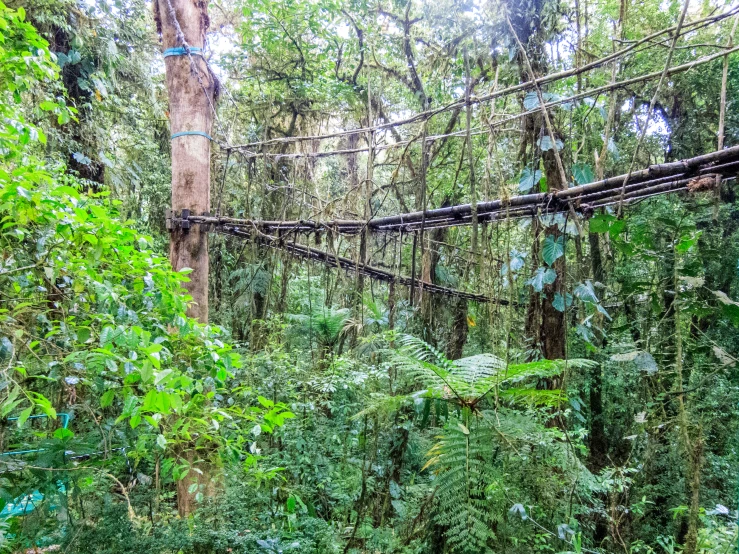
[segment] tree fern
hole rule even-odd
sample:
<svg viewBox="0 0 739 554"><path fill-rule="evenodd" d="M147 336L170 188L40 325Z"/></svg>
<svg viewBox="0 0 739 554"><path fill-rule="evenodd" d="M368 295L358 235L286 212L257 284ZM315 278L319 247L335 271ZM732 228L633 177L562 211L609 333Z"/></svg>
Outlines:
<svg viewBox="0 0 739 554"><path fill-rule="evenodd" d="M428 454L432 457L426 465L433 467L437 475L435 521L446 528L447 542L452 552L465 554L490 552L491 541L495 539L494 528L500 520L502 511L496 507L487 493L487 489L496 477L492 446L493 432L490 426L475 421L470 427L457 420L449 420L444 433Z"/></svg>
<svg viewBox="0 0 739 554"><path fill-rule="evenodd" d="M247 264L232 271L229 275L229 279L232 292L237 300L248 293L253 293L266 294L269 284L270 276L261 263L256 264Z"/></svg>
<svg viewBox="0 0 739 554"><path fill-rule="evenodd" d="M315 341L321 349L330 350L336 345L345 329L346 324L349 316L349 310L345 309L334 309L326 307L320 307L307 314L287 314L287 319L296 326L301 336L307 337Z"/></svg>
<svg viewBox="0 0 739 554"><path fill-rule="evenodd" d="M456 360L449 360L436 348L420 339L403 334L398 340L400 347L394 357L395 366L403 373L427 387L429 396L441 397L453 401L461 406L476 409L477 404L490 392L497 389L502 396L515 401L527 401L531 403L555 404L563 399L563 395L558 391L538 391L534 385L538 379L553 377L562 373L566 367L575 368L589 367L593 362L586 360L541 360L529 363L508 365L501 359L491 354L481 354ZM527 388L521 385L528 381L531 386ZM516 385L515 389L510 385Z"/></svg>
<svg viewBox="0 0 739 554"><path fill-rule="evenodd" d="M437 476L435 520L445 528L448 544L452 552L461 554L490 552L497 524L502 522L507 509L492 491L503 477L497 475L496 447L510 449L513 441L521 440L530 443L553 445L557 443L557 430L547 430L529 417L511 410L498 411L495 418L485 416L481 409L481 401L492 391L512 404L558 405L565 397L559 390L537 390L536 385L541 378L550 378L560 374L567 368L588 368L593 362L585 360L542 360L529 363L508 365L501 359L491 354L482 354L451 361L434 347L415 337L403 336L398 339L400 347L393 360L399 370L426 387L425 395L443 398L461 407L462 420L449 420L437 442L430 450L426 468L431 468Z"/></svg>

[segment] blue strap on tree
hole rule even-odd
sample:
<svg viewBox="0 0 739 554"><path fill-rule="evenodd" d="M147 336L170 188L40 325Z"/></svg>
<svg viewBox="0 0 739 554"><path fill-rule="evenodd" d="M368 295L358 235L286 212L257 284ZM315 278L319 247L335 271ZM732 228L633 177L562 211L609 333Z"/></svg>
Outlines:
<svg viewBox="0 0 739 554"><path fill-rule="evenodd" d="M197 55L203 56L203 49L199 47L186 47L188 48L182 47L175 47L166 49L163 54L164 58L172 56Z"/></svg>
<svg viewBox="0 0 739 554"><path fill-rule="evenodd" d="M171 139L174 139L178 137L185 136L201 136L206 138L211 141L214 139L208 134L204 132L200 131L184 131L180 132L171 135Z"/></svg>
<svg viewBox="0 0 739 554"><path fill-rule="evenodd" d="M166 49L163 54L163 57L193 55L203 55L203 49L199 47L185 47L181 46ZM171 139L183 136L201 136L211 141L214 139L207 133L200 131L183 131L171 135Z"/></svg>

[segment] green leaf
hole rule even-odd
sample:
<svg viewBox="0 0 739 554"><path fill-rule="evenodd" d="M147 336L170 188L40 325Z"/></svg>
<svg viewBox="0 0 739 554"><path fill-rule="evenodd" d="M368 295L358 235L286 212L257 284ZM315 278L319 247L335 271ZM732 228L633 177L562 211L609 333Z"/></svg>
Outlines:
<svg viewBox="0 0 739 554"><path fill-rule="evenodd" d="M54 431L53 437L60 440L64 440L72 438L75 435L72 431L66 428L59 428Z"/></svg>
<svg viewBox="0 0 739 554"><path fill-rule="evenodd" d="M24 424L30 416L33 410L33 406L32 406L22 411L18 418L17 423L18 427L20 427L24 425Z"/></svg>
<svg viewBox="0 0 739 554"><path fill-rule="evenodd" d="M87 165L88 167L91 163L91 159L82 153L80 152L76 152L72 154L72 156L76 161L82 165Z"/></svg>
<svg viewBox="0 0 739 554"><path fill-rule="evenodd" d="M146 354L149 362L157 369L160 369L161 365L160 356L159 352L147 352Z"/></svg>
<svg viewBox="0 0 739 554"><path fill-rule="evenodd" d="M524 108L528 111L534 110L536 108L541 106L537 92L528 92L524 99ZM560 99L559 95L553 93L543 92L542 97L545 103L556 101Z"/></svg>
<svg viewBox="0 0 739 554"><path fill-rule="evenodd" d="M523 171L519 180L519 192L525 193L531 190L540 180L542 176L542 171L538 169L534 171L530 168L526 167Z"/></svg>
<svg viewBox="0 0 739 554"><path fill-rule="evenodd" d="M585 163L577 163L579 164L574 164L572 170L575 181L580 185L586 184L595 181L595 176L592 169L590 165Z"/></svg>
<svg viewBox="0 0 739 554"><path fill-rule="evenodd" d="M81 56L79 52L75 50L70 50L67 54L67 63L73 65L79 63L81 60Z"/></svg>
<svg viewBox="0 0 739 554"><path fill-rule="evenodd" d="M125 398L124 403L124 407L122 412L122 416L125 417L131 416L137 408L139 400L136 396L130 395Z"/></svg>
<svg viewBox="0 0 739 554"><path fill-rule="evenodd" d="M171 393L169 396L171 407L174 411L178 411L181 410L182 406L183 406L182 399L179 395L175 393Z"/></svg>
<svg viewBox="0 0 739 554"><path fill-rule="evenodd" d="M149 360L145 360L142 365L140 372L141 379L143 383L147 383L151 381L153 377L153 369L152 364Z"/></svg>
<svg viewBox="0 0 739 554"><path fill-rule="evenodd" d="M540 104L537 92L536 91L527 93L524 99L523 103L524 109L528 111L532 110L540 105Z"/></svg>
<svg viewBox="0 0 739 554"><path fill-rule="evenodd" d="M2 403L2 407L0 410L0 416L5 417L14 410L14 408L22 401L18 397L20 389L16 387L11 390L6 399Z"/></svg>
<svg viewBox="0 0 739 554"><path fill-rule="evenodd" d="M58 115L57 120L57 121L59 125L63 125L67 123L71 120L71 117L69 111L65 108L63 108Z"/></svg>
<svg viewBox="0 0 739 554"><path fill-rule="evenodd" d="M258 396L258 399L257 399L260 404L266 408L271 408L274 406L274 402L271 401L262 396Z"/></svg>
<svg viewBox="0 0 739 554"><path fill-rule="evenodd" d="M610 221L615 220L615 217L607 214L600 214L593 217L589 220L589 233L603 233L608 232L609 224Z"/></svg>
<svg viewBox="0 0 739 554"><path fill-rule="evenodd" d="M81 343L85 343L89 341L91 336L91 332L89 328L85 327L81 327L77 329L77 340Z"/></svg>
<svg viewBox="0 0 739 554"><path fill-rule="evenodd" d="M78 190L70 186L62 185L62 186L55 187L51 194L58 195L66 195L74 199L80 199L80 194Z"/></svg>
<svg viewBox="0 0 739 554"><path fill-rule="evenodd" d="M167 441L164 435L160 434L158 435L157 436L156 443L162 450L166 449Z"/></svg>
<svg viewBox="0 0 739 554"><path fill-rule="evenodd" d="M100 335L99 344L101 348L106 348L111 345L115 336L115 329L109 326L102 329Z"/></svg>
<svg viewBox="0 0 739 554"><path fill-rule="evenodd" d="M564 236L555 237L552 235L547 235L544 241L542 252L542 258L546 264L550 266L558 259L563 256L565 251L564 246Z"/></svg>
<svg viewBox="0 0 739 554"><path fill-rule="evenodd" d="M615 238L622 233L625 228L626 222L622 219L611 222L610 226L608 231L611 238Z"/></svg>
<svg viewBox="0 0 739 554"><path fill-rule="evenodd" d="M100 402L101 407L104 408L109 406L112 404L115 394L115 389L108 389L102 396Z"/></svg>
<svg viewBox="0 0 739 554"><path fill-rule="evenodd" d="M157 400L156 404L158 411L162 414L169 414L171 406L170 395L167 391L162 391L157 394Z"/></svg>
<svg viewBox="0 0 739 554"><path fill-rule="evenodd" d="M545 152L551 150L556 147L556 150L560 151L564 147L564 143L559 139L555 139L554 144L548 134L539 139L538 143L537 143L542 152Z"/></svg>
<svg viewBox="0 0 739 554"><path fill-rule="evenodd" d="M734 301L722 291L716 290L713 293L721 303L721 308L722 312L735 326L739 326L739 302Z"/></svg>
<svg viewBox="0 0 739 554"><path fill-rule="evenodd" d="M29 394L32 394L35 402L38 407L43 411L45 415L52 419L56 419L57 414L56 411L51 404L50 400L43 395L38 393L33 392L29 392Z"/></svg>
<svg viewBox="0 0 739 554"><path fill-rule="evenodd" d="M584 302L593 303L597 304L599 300L596 295L591 281L588 280L583 283L578 284L574 291L573 290L575 296Z"/></svg>
<svg viewBox="0 0 739 554"><path fill-rule="evenodd" d="M145 397L142 405L142 409L146 411L157 412L157 403L158 393L156 389L152 389L148 391Z"/></svg>
<svg viewBox="0 0 739 554"><path fill-rule="evenodd" d="M155 378L154 384L158 386L162 385L166 385L169 377L173 374L173 369L166 369L158 372Z"/></svg>
<svg viewBox="0 0 739 554"><path fill-rule="evenodd" d="M618 148L612 136L608 141L607 150L611 155L614 161L619 161L620 155Z"/></svg>
<svg viewBox="0 0 739 554"><path fill-rule="evenodd" d="M565 299L560 293L556 293L552 302L552 305L557 311L564 312L565 308ZM567 303L567 307L570 307L572 304L573 298L571 294L567 293L566 295Z"/></svg>
<svg viewBox="0 0 739 554"><path fill-rule="evenodd" d="M678 243L675 248L678 253L684 253L690 250L698 241L701 235L701 232L696 232L695 234L688 236L681 237L680 241Z"/></svg>
<svg viewBox="0 0 739 554"><path fill-rule="evenodd" d="M545 286L555 282L557 275L555 271L551 268L539 267L533 277L527 281L526 284L531 285L536 292L541 292Z"/></svg>

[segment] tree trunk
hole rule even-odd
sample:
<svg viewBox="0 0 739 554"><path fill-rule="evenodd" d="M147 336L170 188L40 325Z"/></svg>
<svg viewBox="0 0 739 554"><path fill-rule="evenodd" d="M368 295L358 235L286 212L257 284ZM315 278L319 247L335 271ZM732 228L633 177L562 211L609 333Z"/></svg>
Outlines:
<svg viewBox="0 0 739 554"><path fill-rule="evenodd" d="M355 275L355 289L351 305L353 316L357 325L353 326L350 333L350 339L349 343L351 350L357 347L359 335L359 328L362 326L364 317L363 311L364 281L364 275L357 271ZM349 180L350 190L354 191L360 188L358 167L356 153L347 157L347 168L349 175ZM367 263L367 252L368 230L364 229L359 239L357 258L357 265L363 265ZM359 195L362 200L362 215L364 220L367 221L369 217L368 208L370 200L365 189L363 194ZM348 136L348 149L356 149L359 142L359 134L353 134ZM366 179L371 179L368 175Z"/></svg>
<svg viewBox="0 0 739 554"><path fill-rule="evenodd" d="M198 54L165 56L166 82L168 92L171 134L190 132L211 133L212 121L211 105L214 101L216 82L211 75L203 58ZM186 208L193 214L202 214L210 209L210 140L201 135L183 135L172 140L172 210L176 215ZM185 285L193 300L187 314L206 324L208 320L208 285L209 265L207 232L203 226L196 225L188 229L173 228L170 237L170 260L175 271L190 267L189 281ZM184 46L203 48L209 22L206 3L183 0L158 0L155 6L157 25L161 35L164 50ZM194 484L204 484L206 493L210 491L209 472L201 466L202 476L192 470L177 485L179 514L184 517L193 510L195 492L190 490ZM194 452L185 453L185 459L193 460Z"/></svg>
<svg viewBox="0 0 739 554"><path fill-rule="evenodd" d="M165 57L166 83L168 92L171 134L194 131L211 134L212 120L211 106L217 85L201 55L192 55L176 55ZM185 208L193 214L201 214L210 210L210 140L201 135L183 135L172 140L172 210L177 215ZM205 323L208 319L208 278L209 266L207 233L201 225L186 229L176 228L172 230L170 241L170 259L174 270L193 269L185 286L194 301L187 314ZM207 4L181 0L157 0L157 21L164 49L183 46L183 38L189 47L203 48L208 25Z"/></svg>
<svg viewBox="0 0 739 554"><path fill-rule="evenodd" d="M607 465L608 443L605 427L604 409L602 395L602 364L598 364L591 370L590 379L589 397L590 407L589 466L592 472L598 473ZM588 233L590 247L592 276L594 281L603 283L604 277L598 233ZM599 342L598 346L602 348L603 344Z"/></svg>
<svg viewBox="0 0 739 554"><path fill-rule="evenodd" d="M395 328L395 315L396 301L395 280L390 281L388 289L388 330L392 332Z"/></svg>
<svg viewBox="0 0 739 554"><path fill-rule="evenodd" d="M701 436L698 436L694 442L693 448L692 452L687 453L689 458L688 473L686 476L688 483L687 490L689 498L689 503L687 527L687 533L683 552L686 554L695 554L698 550L698 532L700 524L700 500L701 474L703 458L703 441Z"/></svg>
<svg viewBox="0 0 739 554"><path fill-rule="evenodd" d="M565 272L565 255L558 258L551 267L556 271L556 280L551 285L545 285L543 289L542 308L541 344L543 357L550 360L565 359L565 330L566 326L565 311L558 310L554 305L555 294L559 293L566 298L566 292L563 287ZM566 189L567 183L562 182L562 177L557 164L555 147L543 153L543 162L549 193ZM556 240L561 239L566 242L566 238L556 224L546 228L544 237L551 236Z"/></svg>
<svg viewBox="0 0 739 554"><path fill-rule="evenodd" d="M287 311L287 306L289 287L289 283L291 275L291 258L288 253L284 253L282 257L282 269L279 298L277 303L275 309L278 314L283 314Z"/></svg>
<svg viewBox="0 0 739 554"><path fill-rule="evenodd" d="M605 425L606 420L603 401L603 379L602 364L598 363L590 370L589 397L589 403L590 413L588 449L589 447L588 466L591 472L598 475L608 464L608 457L609 443ZM590 251L591 273L593 281L603 283L605 279L599 234L594 233L588 233ZM608 527L606 518L596 513L593 538L596 545L600 545L608 536ZM604 341L595 340L598 348L602 349L605 345ZM607 505L608 495L601 494L605 504ZM602 317L598 318L602 325Z"/></svg>
<svg viewBox="0 0 739 554"><path fill-rule="evenodd" d="M557 310L553 304L555 293L565 294L562 284L565 257L560 257L552 266L557 275L555 282L544 287L540 296L531 291L526 320L527 337L532 341L529 352L529 359L535 359L539 348L541 357L548 359L561 359L565 357L565 322L564 313ZM545 31L542 25L541 14L544 4L543 0L530 0L526 2L507 2L511 29L522 48L516 51L521 83L547 74L547 62L544 37ZM543 114L532 114L522 119L522 138L518 156L524 164L531 163L530 169L534 171L540 165L538 156L529 161L526 155L529 146L536 154L539 150L538 141L551 133L559 140L557 128L548 129L549 124ZM541 153L549 193L568 187L560 171L556 147L553 143L550 149ZM539 221L533 227L532 263L535 271L538 265L539 246L540 230ZM555 225L544 229L543 238L550 235L557 239L562 235ZM547 388L551 388L553 383L548 381ZM538 190L537 182L534 190Z"/></svg>
<svg viewBox="0 0 739 554"><path fill-rule="evenodd" d="M542 349L539 330L541 327L541 300L540 295L530 290L526 314L524 334L528 342L528 350L527 361L533 361L538 359ZM539 266L540 238L540 223L538 218L534 218L531 225L532 233L531 261L532 265L530 272L532 276Z"/></svg>
<svg viewBox="0 0 739 554"><path fill-rule="evenodd" d="M453 299L453 326L451 330L451 338L448 345L447 352L449 359L454 360L462 358L464 349L468 335L468 301L463 298Z"/></svg>

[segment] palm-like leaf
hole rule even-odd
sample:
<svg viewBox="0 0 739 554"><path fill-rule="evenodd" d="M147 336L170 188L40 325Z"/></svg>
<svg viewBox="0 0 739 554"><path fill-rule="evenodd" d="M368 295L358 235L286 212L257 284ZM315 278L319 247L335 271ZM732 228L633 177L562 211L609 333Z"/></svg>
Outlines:
<svg viewBox="0 0 739 554"><path fill-rule="evenodd" d="M397 352L394 360L399 370L428 388L429 395L455 400L462 405L473 406L493 389L503 390L513 385L517 385L515 389L510 389L511 394L505 396L515 400L527 400L536 404L539 397L546 404L551 404L562 398L560 391L545 391L550 393L542 397L534 386L527 388L520 385L527 380L532 383L539 379L552 377L561 374L567 366L574 368L590 367L594 362L586 360L543 360L521 364L506 365L505 361L491 354L481 354L451 361L439 350L422 340L408 335L404 335L399 338L400 348Z"/></svg>
<svg viewBox="0 0 739 554"><path fill-rule="evenodd" d="M349 314L349 310L345 309L335 309L323 307L308 314L287 314L287 319L293 323L298 325L302 334L310 336L322 347L331 348L337 343L347 323Z"/></svg>

